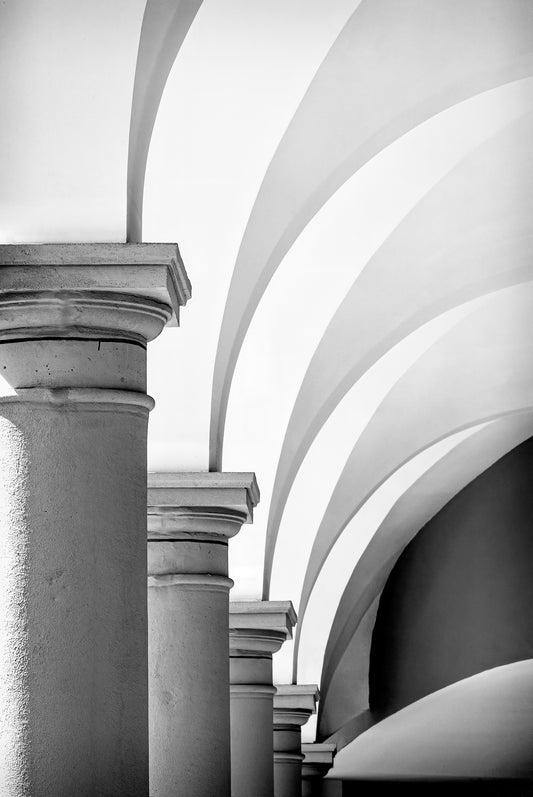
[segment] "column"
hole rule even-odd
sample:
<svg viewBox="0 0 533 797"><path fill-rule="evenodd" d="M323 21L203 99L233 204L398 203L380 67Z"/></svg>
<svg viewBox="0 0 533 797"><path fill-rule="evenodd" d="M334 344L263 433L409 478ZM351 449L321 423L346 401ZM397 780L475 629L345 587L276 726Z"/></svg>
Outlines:
<svg viewBox="0 0 533 797"><path fill-rule="evenodd" d="M146 394L146 345L173 319L190 294L190 287L175 244L0 245L0 579L0 794L4 797L57 797L148 794L146 546L146 442L148 414L154 402Z"/></svg>
<svg viewBox="0 0 533 797"><path fill-rule="evenodd" d="M260 497L253 473L204 473L151 473L148 480L148 554L150 790L150 797L230 797L230 724L228 616L229 608L229 590L233 583L228 577L228 539L238 533L243 523L252 521L253 509Z"/></svg>
<svg viewBox="0 0 533 797"><path fill-rule="evenodd" d="M333 761L336 751L336 745L332 743L302 743L303 760L302 767L302 797L311 797L320 794L319 785L324 777L333 765Z"/></svg>
<svg viewBox="0 0 533 797"><path fill-rule="evenodd" d="M274 797L301 797L302 783L301 765L303 757L301 750L301 728L316 711L316 706L319 694L317 685L277 685L273 708L274 772Z"/></svg>
<svg viewBox="0 0 533 797"><path fill-rule="evenodd" d="M272 654L279 650L284 641L292 636L292 631L297 619L291 602L263 601L238 601L230 603L230 661L231 705L231 793L233 797L273 797L273 697L276 691L272 682Z"/></svg>

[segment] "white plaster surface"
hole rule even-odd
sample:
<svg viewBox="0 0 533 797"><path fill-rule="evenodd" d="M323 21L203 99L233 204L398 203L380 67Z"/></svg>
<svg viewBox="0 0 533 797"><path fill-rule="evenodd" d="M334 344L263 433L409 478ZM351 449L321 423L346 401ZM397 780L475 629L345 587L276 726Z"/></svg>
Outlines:
<svg viewBox="0 0 533 797"><path fill-rule="evenodd" d="M336 755L334 766L326 778L383 777L414 777L531 778L533 774L531 747L533 743L533 660L526 660L489 670L435 692L393 715L363 734Z"/></svg>

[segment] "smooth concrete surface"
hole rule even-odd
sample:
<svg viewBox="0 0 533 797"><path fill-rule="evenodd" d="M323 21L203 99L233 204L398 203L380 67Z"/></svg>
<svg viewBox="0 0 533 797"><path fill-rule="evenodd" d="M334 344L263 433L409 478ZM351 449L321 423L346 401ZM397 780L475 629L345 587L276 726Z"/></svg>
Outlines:
<svg viewBox="0 0 533 797"><path fill-rule="evenodd" d="M521 415L505 417L486 425L454 448L419 479L395 504L370 541L355 567L338 606L328 641L323 666L318 732L319 738L327 738L343 729L341 746L354 737L346 736L352 719L364 712L368 713L368 679L371 642L379 598L389 576L403 549L433 517L468 484L498 460L533 434L533 412Z"/></svg>
<svg viewBox="0 0 533 797"><path fill-rule="evenodd" d="M329 501L313 543L299 606L300 630L305 627L305 608L325 560L348 524L374 492L405 464L451 434L507 414L529 411L533 406L533 381L529 365L533 356L533 332L530 321L533 304L533 281L492 293L420 357L395 384L377 409L352 449Z"/></svg>
<svg viewBox="0 0 533 797"><path fill-rule="evenodd" d="M328 53L305 94L268 167L244 232L225 308L215 367L211 437L211 467L220 467L225 414L233 373L250 321L274 273L305 226L346 179L389 144L430 117L471 96L533 72L532 22L528 0L451 0L437 4L414 0L365 0L359 4Z"/></svg>
<svg viewBox="0 0 533 797"><path fill-rule="evenodd" d="M174 299L167 290L154 297L160 273L168 274L169 266L145 246L146 261L135 261L127 244L107 248L108 260L98 261L99 246L68 247L68 258L61 259L62 247L0 247L0 370L5 386L0 403L0 717L0 792L3 797L110 797L121 794L144 797L148 794L146 551L146 441L148 413L154 402L145 392L146 345L171 317ZM138 289L134 295L123 293L129 274L135 275Z"/></svg>
<svg viewBox="0 0 533 797"><path fill-rule="evenodd" d="M454 682L490 668L533 657L533 626L530 619L533 606L533 584L531 580L533 495L531 488L531 473L533 469L533 439L529 439L507 454L458 493L419 533L403 552L391 573L381 597L372 639L369 680L371 708L391 712Z"/></svg>
<svg viewBox="0 0 533 797"><path fill-rule="evenodd" d="M220 473L152 473L148 479L148 565L150 790L150 797L230 797L230 721L228 616L231 581L228 577L228 539L238 533L243 523L251 521L259 495L254 474Z"/></svg>
<svg viewBox="0 0 533 797"><path fill-rule="evenodd" d="M272 683L272 656L292 634L292 629L297 619L291 602L230 602L230 669L231 715L231 797L274 797L273 699L276 690Z"/></svg>
<svg viewBox="0 0 533 797"><path fill-rule="evenodd" d="M145 0L118 0L112 3L102 2L74 3L69 0L54 0L53 5L36 0L25 0L0 6L0 74L11 77L0 84L0 100L4 122L0 134L0 171L3 175L1 205L1 240L15 242L46 241L126 241L126 212L125 191L128 157L128 135L131 118L132 90Z"/></svg>
<svg viewBox="0 0 533 797"><path fill-rule="evenodd" d="M319 694L317 685L284 684L277 685L273 708L274 752L274 797L301 797L302 785L302 764L303 756L301 748L301 728L315 712Z"/></svg>
<svg viewBox="0 0 533 797"><path fill-rule="evenodd" d="M531 279L533 270L529 255L533 226L528 209L533 199L533 188L529 176L533 163L533 154L530 144L533 131L533 119L530 114L533 91L530 81L523 87L522 116L474 149L428 191L382 243L359 273L336 310L309 363L292 410L279 460L269 521L266 578L269 583L276 541L285 505L300 467L318 434L352 387L393 347L425 323L458 305L495 290Z"/></svg>
<svg viewBox="0 0 533 797"><path fill-rule="evenodd" d="M502 786L502 781L511 780L533 782L533 658L487 670L429 695L390 716L361 735L337 754L333 768L326 777L354 781L371 779L382 780L415 780L448 779L449 794L453 793L455 779L481 779L490 789L490 780L495 788L489 792L504 795L508 793ZM426 793L431 794L431 787L426 784Z"/></svg>
<svg viewBox="0 0 533 797"><path fill-rule="evenodd" d="M142 213L146 164L154 125L165 86L177 54L203 0L147 0L144 10L136 63L129 135L127 185L127 241L142 241Z"/></svg>

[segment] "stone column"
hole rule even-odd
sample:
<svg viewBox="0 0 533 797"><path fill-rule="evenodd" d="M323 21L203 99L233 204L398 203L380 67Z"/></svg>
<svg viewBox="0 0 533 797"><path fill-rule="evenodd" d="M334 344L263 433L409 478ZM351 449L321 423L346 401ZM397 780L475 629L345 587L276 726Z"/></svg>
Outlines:
<svg viewBox="0 0 533 797"><path fill-rule="evenodd" d="M301 750L301 728L316 711L316 706L319 694L317 685L291 685L277 685L273 708L274 750L274 797L301 797L302 785L302 777L301 766L303 758Z"/></svg>
<svg viewBox="0 0 533 797"><path fill-rule="evenodd" d="M230 779L229 639L228 634L229 591L233 583L228 577L228 539L238 533L243 523L252 521L253 508L258 502L259 494L254 474L248 473L151 473L148 480L148 581L150 700L150 796L158 797L230 797Z"/></svg>
<svg viewBox="0 0 533 797"><path fill-rule="evenodd" d="M231 795L237 797L273 797L273 697L276 691L272 682L272 654L279 650L284 641L292 636L292 631L297 619L291 602L236 601L230 603L230 672L231 696Z"/></svg>
<svg viewBox="0 0 533 797"><path fill-rule="evenodd" d="M324 777L333 765L333 761L336 751L336 745L331 743L302 743L303 760L302 765L302 797L313 797L313 795L320 793L318 789Z"/></svg>
<svg viewBox="0 0 533 797"><path fill-rule="evenodd" d="M190 287L175 244L0 245L0 505L0 794L4 797L57 797L148 794L146 548L146 439L148 414L154 402L146 394L146 343L156 337L190 295Z"/></svg>

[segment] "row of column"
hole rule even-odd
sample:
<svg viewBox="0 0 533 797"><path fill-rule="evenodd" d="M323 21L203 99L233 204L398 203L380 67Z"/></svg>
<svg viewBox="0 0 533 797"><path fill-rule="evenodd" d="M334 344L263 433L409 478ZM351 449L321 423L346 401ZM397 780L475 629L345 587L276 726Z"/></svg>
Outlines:
<svg viewBox="0 0 533 797"><path fill-rule="evenodd" d="M253 473L151 473L148 478L148 579L150 695L150 790L152 797L169 797L183 793L195 797L230 794L234 797L299 797L301 793L301 727L315 710L318 696L317 686L273 686L272 656L291 635L297 618L291 602L229 601L228 555L227 542L245 522L250 522L259 494Z"/></svg>
<svg viewBox="0 0 533 797"><path fill-rule="evenodd" d="M147 419L154 401L146 395L146 346L167 323L176 323L191 289L176 246L163 244L62 244L54 245L0 246L0 739L0 794L11 797L136 795L206 797L257 797L289 794L301 772L300 726L313 709L317 690L292 687L276 691L272 684L272 655L290 634L296 619L291 603L235 603L229 606L227 542L251 516L259 495L253 474L152 474L147 492L146 451ZM146 552L146 508L148 504L148 570Z"/></svg>

